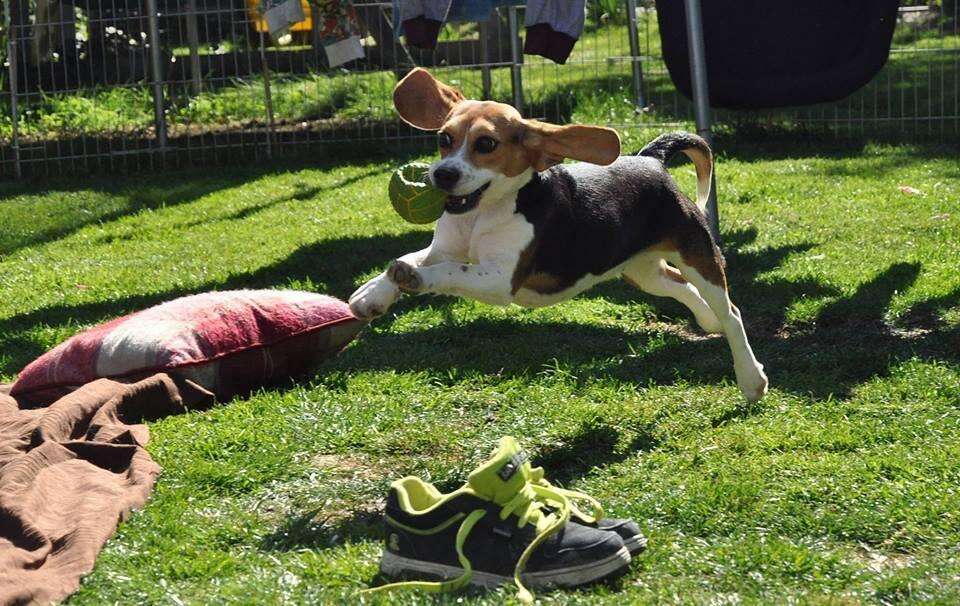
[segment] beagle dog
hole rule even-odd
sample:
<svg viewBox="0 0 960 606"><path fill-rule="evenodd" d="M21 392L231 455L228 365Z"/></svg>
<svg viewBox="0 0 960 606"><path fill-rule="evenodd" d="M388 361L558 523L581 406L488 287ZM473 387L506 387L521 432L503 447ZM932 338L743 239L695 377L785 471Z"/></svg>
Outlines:
<svg viewBox="0 0 960 606"><path fill-rule="evenodd" d="M459 91L436 80L430 73L418 67L405 76L394 89L394 104L402 119L416 128L438 132L440 159L432 164L428 174L433 184L449 193L429 247L394 260L388 270L361 286L349 300L354 315L367 320L384 314L403 292L455 295L497 305L545 306L569 299L601 282L619 277L649 294L675 298L690 309L703 331L724 334L731 350L738 385L748 402L759 401L767 391L768 381L749 344L740 313L728 296L724 259L709 233L703 211L711 187L712 153L704 139L687 133L663 134L635 156L620 156L620 139L613 129L581 125L559 126L522 118L517 109L501 103L466 100ZM691 158L697 173L697 202L692 204L679 190L663 164L678 151ZM583 163L561 164L565 158Z"/></svg>

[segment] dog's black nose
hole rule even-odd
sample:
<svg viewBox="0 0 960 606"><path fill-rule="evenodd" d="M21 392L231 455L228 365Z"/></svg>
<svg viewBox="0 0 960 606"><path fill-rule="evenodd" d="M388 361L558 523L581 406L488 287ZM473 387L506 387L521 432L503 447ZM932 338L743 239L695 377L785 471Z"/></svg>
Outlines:
<svg viewBox="0 0 960 606"><path fill-rule="evenodd" d="M460 171L454 168L444 167L439 167L433 171L433 182L436 187L448 191L452 190L455 187L461 176Z"/></svg>

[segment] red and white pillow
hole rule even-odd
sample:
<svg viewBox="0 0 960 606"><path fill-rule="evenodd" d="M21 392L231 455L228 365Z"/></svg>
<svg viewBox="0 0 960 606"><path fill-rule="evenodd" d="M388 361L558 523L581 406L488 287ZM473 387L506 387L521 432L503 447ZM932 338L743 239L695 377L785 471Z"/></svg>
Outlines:
<svg viewBox="0 0 960 606"><path fill-rule="evenodd" d="M10 391L11 396L37 402L50 402L88 382L102 377L137 379L158 372L166 372L187 378L208 389L221 399L226 399L279 379L302 374L347 345L365 324L352 315L347 304L335 298L308 292L267 290L242 290L205 293L179 298L100 325L74 336L43 355L23 369Z"/></svg>

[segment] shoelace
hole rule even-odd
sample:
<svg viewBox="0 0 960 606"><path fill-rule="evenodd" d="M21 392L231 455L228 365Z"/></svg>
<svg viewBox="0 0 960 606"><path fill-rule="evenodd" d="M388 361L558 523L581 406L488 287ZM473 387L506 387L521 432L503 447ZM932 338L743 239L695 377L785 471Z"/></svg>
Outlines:
<svg viewBox="0 0 960 606"><path fill-rule="evenodd" d="M595 523L604 518L604 511L599 501L590 495L582 492L562 488L554 485L545 479L545 470L541 467L531 469L531 482L535 487L545 490L540 495L549 500L548 494L558 493L567 498L571 516L580 520L587 524ZM586 502L593 513L588 515L576 505L578 501Z"/></svg>
<svg viewBox="0 0 960 606"><path fill-rule="evenodd" d="M531 555L541 543L567 523L571 514L571 503L562 492L551 487L526 483L515 496L502 506L499 516L500 520L506 520L512 513L518 517L517 527L521 528L529 523L535 523L538 533L521 554L514 569L514 581L518 589L517 598L524 603L532 603L533 595L523 584L521 576ZM402 581L364 590L362 594L386 590L401 589L417 589L432 593L455 591L467 585L472 577L473 571L472 564L463 552L463 547L470 533L477 522L488 512L482 509L476 509L469 514L459 526L455 543L458 560L465 571L458 578L440 582L422 581ZM548 515L543 512L544 500L550 501L555 511Z"/></svg>

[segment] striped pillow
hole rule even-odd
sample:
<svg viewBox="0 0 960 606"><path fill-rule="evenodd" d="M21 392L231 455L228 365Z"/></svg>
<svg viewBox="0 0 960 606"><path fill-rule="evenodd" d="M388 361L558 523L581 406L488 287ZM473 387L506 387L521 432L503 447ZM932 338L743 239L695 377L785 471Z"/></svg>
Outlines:
<svg viewBox="0 0 960 606"><path fill-rule="evenodd" d="M39 403L52 401L86 383L99 378L121 378L134 380L159 372L166 372L189 379L214 393L219 399L227 399L273 381L302 374L347 345L365 324L352 315L347 304L335 298L308 292L267 290L240 290L206 293L179 298L111 321L74 336L38 358L23 369L10 391L12 396Z"/></svg>

